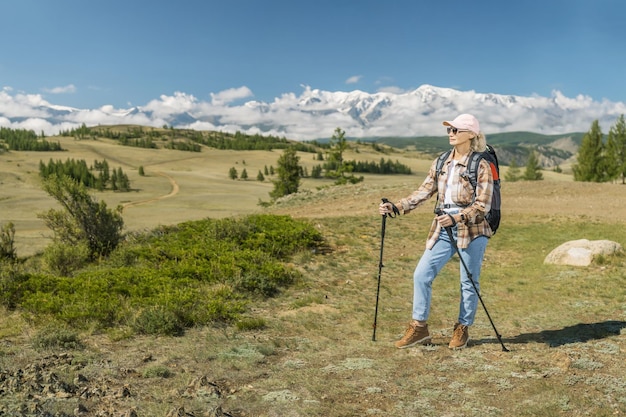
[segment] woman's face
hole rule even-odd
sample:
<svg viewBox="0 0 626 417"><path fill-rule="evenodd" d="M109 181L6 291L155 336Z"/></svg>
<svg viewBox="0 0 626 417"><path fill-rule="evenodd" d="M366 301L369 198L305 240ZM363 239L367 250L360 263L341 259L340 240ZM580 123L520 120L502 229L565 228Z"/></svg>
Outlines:
<svg viewBox="0 0 626 417"><path fill-rule="evenodd" d="M449 141L452 146L456 146L463 145L470 142L473 137L475 136L474 133L468 130L463 130L452 127L448 127L447 130L449 138Z"/></svg>

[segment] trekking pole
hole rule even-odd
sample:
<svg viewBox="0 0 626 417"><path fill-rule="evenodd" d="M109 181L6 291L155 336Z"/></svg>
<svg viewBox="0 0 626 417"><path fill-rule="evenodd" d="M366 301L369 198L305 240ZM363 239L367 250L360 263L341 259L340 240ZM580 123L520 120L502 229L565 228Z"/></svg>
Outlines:
<svg viewBox="0 0 626 417"><path fill-rule="evenodd" d="M449 237L451 243L454 247L467 274L486 314L496 335L496 336L502 347L502 351L509 352L509 350L505 346L502 340L501 336L498 332L494 323L485 305L475 282L474 283L473 277L461 254L453 234L451 227L444 227ZM446 213L439 209L438 209L434 212L438 215L442 215Z"/></svg>
<svg viewBox="0 0 626 417"><path fill-rule="evenodd" d="M376 298L375 316L374 317L373 330L372 341L376 341L376 333L377 319L379 300L380 287L381 279L381 274L383 266L383 253L385 232L386 222L386 217L393 217L400 213L396 206L392 204L394 215L387 213L382 216L381 237L380 254L379 261L378 278ZM389 200L386 198L382 198L382 203L389 203Z"/></svg>

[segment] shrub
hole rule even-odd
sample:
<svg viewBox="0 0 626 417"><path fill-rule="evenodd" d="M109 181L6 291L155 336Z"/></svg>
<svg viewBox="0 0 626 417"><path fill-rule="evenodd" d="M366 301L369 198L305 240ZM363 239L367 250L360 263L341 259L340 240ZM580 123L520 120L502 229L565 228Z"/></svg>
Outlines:
<svg viewBox="0 0 626 417"><path fill-rule="evenodd" d="M69 244L61 242L55 242L45 247L43 255L44 264L51 272L60 276L67 276L84 267L88 264L90 257L90 253L89 249L85 243Z"/></svg>
<svg viewBox="0 0 626 417"><path fill-rule="evenodd" d="M213 323L235 323L254 298L274 296L283 288L292 284L301 274L294 268L283 262L292 255L319 244L322 240L320 234L309 224L283 216L252 216L239 219L205 220L158 228L140 235L136 233L96 266L77 269L84 253L77 247L56 244L47 249L46 257L49 268L59 275L40 273L23 274L13 270L2 271L0 301L10 308L18 307L33 317L49 317L72 326L104 329L119 326L127 326L137 333L167 335L179 335L188 327Z"/></svg>
<svg viewBox="0 0 626 417"><path fill-rule="evenodd" d="M171 370L165 366L161 365L157 365L146 368L142 374L143 378L170 378L173 374Z"/></svg>
<svg viewBox="0 0 626 417"><path fill-rule="evenodd" d="M266 321L262 318L242 318L236 322L236 326L238 330L243 331L247 331L260 330L266 328Z"/></svg>
<svg viewBox="0 0 626 417"><path fill-rule="evenodd" d="M165 307L156 305L145 309L141 311L132 324L132 329L141 334L171 336L179 336L183 334L184 329L176 314Z"/></svg>
<svg viewBox="0 0 626 417"><path fill-rule="evenodd" d="M39 331L33 338L32 342L34 347L37 349L49 349L53 348L70 349L81 349L84 347L82 342L81 342L77 333L64 325L57 325L53 324L47 326Z"/></svg>
<svg viewBox="0 0 626 417"><path fill-rule="evenodd" d="M54 233L56 240L66 244L73 245L80 243L87 243L92 259L101 256L106 256L115 249L122 239L123 220L121 216L121 208L114 210L108 209L104 201L96 202L88 193L85 186L66 176L60 176L52 175L44 180L43 187L46 192L60 203L64 210L51 209L39 216Z"/></svg>
<svg viewBox="0 0 626 417"><path fill-rule="evenodd" d="M2 226L0 230L0 260L15 260L17 256L16 250L14 245L15 243L14 236L15 238L15 228L13 223L10 222Z"/></svg>

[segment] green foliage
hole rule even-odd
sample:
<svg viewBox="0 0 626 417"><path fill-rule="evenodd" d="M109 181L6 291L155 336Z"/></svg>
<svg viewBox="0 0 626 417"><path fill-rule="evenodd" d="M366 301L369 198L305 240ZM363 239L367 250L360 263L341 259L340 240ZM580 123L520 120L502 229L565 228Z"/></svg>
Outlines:
<svg viewBox="0 0 626 417"><path fill-rule="evenodd" d="M278 178L273 181L274 189L269 193L271 198L275 200L279 198L290 194L297 193L300 185L300 178L299 157L297 156L295 148L287 148L279 158L277 162L278 164Z"/></svg>
<svg viewBox="0 0 626 417"><path fill-rule="evenodd" d="M181 336L184 332L184 327L174 311L164 306L158 305L154 305L140 311L131 326L135 332L141 334L172 336Z"/></svg>
<svg viewBox="0 0 626 417"><path fill-rule="evenodd" d="M98 136L119 141L121 145L148 148L157 148L158 140L165 141L164 148L186 151L201 152L202 145L218 149L243 150L262 150L285 149L293 146L297 151L315 153L319 145L315 143L309 144L291 141L270 135L264 136L259 134L249 135L238 132L234 134L222 132L202 132L189 129L176 129L165 126L161 130L139 126L130 126L124 130L114 129L97 126L90 128L84 127L61 132L61 136L72 136L82 138L89 136L93 138Z"/></svg>
<svg viewBox="0 0 626 417"><path fill-rule="evenodd" d="M229 171L229 178L233 180L234 180L238 178L238 173L236 168L235 167L231 167Z"/></svg>
<svg viewBox="0 0 626 417"><path fill-rule="evenodd" d="M585 135L578 151L577 160L576 164L572 167L574 175L574 179L577 181L600 182L605 181L604 169L602 161L603 149L602 133L598 120L594 120L590 129Z"/></svg>
<svg viewBox="0 0 626 417"><path fill-rule="evenodd" d="M626 183L626 122L623 113L614 125L610 128L608 135L606 147L606 171L608 179L612 180L617 179L621 179L622 184Z"/></svg>
<svg viewBox="0 0 626 417"><path fill-rule="evenodd" d="M344 160L344 154L348 148L348 143L345 137L345 132L339 128L336 128L333 135L330 140L330 149L328 158L328 162L324 164L324 168L326 171L325 176L329 178L335 178L335 185L343 185L349 183L353 184L363 181L364 177L355 177L352 173L355 169L353 163Z"/></svg>
<svg viewBox="0 0 626 417"><path fill-rule="evenodd" d="M28 280L28 275L24 273L20 264L13 262L0 262L0 305L8 309L14 309L21 301L24 295L22 284L23 282Z"/></svg>
<svg viewBox="0 0 626 417"><path fill-rule="evenodd" d="M53 175L43 181L43 189L61 204L63 210L50 209L48 212L38 215L54 233L56 241L71 245L77 245L85 242L92 258L99 256L106 256L117 247L122 238L123 220L121 216L119 207L114 211L108 209L104 201L96 202L88 193L83 185L66 176L60 177Z"/></svg>
<svg viewBox="0 0 626 417"><path fill-rule="evenodd" d="M316 179L322 177L322 166L320 165L315 165L312 169L311 173L311 177Z"/></svg>
<svg viewBox="0 0 626 417"><path fill-rule="evenodd" d="M89 263L91 256L89 249L85 241L71 244L60 241L56 241L49 245L44 249L43 258L44 263L52 273L61 276L66 276L70 275L75 271L84 267Z"/></svg>
<svg viewBox="0 0 626 417"><path fill-rule="evenodd" d="M170 378L173 374L171 370L165 366L161 365L151 366L146 368L142 374L143 378Z"/></svg>
<svg viewBox="0 0 626 417"><path fill-rule="evenodd" d="M505 174L504 179L508 182L515 182L521 179L520 169L515 159L512 159L510 163L509 167L506 173Z"/></svg>
<svg viewBox="0 0 626 417"><path fill-rule="evenodd" d="M39 167L39 173L42 178L46 179L54 175L59 176L67 176L87 187L96 189L100 191L104 190L109 185L112 190L119 191L130 191L130 182L127 175L123 171L121 167L111 173L107 161L94 161L93 168L89 168L84 160L76 160L68 158L66 161L53 161L51 158L47 165L40 160ZM99 174L97 176L91 171L95 171Z"/></svg>
<svg viewBox="0 0 626 417"><path fill-rule="evenodd" d="M69 328L65 325L51 324L38 331L32 340L33 347L38 350L53 349L82 349L84 346L79 337L76 331Z"/></svg>
<svg viewBox="0 0 626 417"><path fill-rule="evenodd" d="M134 235L97 266L74 271L72 277L37 273L27 273L5 268L0 276L0 302L8 308L18 308L32 317L49 317L72 326L96 328L129 327L137 333L165 335L179 335L189 326L236 321L254 299L274 296L301 276L300 272L285 263L295 254L318 247L324 241L318 231L308 223L287 216L254 215L236 219L208 219L159 228L147 233Z"/></svg>
<svg viewBox="0 0 626 417"><path fill-rule="evenodd" d="M266 321L262 318L242 318L236 322L236 326L238 330L243 331L250 331L261 330L266 328Z"/></svg>
<svg viewBox="0 0 626 417"><path fill-rule="evenodd" d="M13 261L17 258L17 254L15 246L15 228L13 222L9 222L3 225L0 229L0 261L5 260Z"/></svg>
<svg viewBox="0 0 626 417"><path fill-rule="evenodd" d="M42 139L40 140L33 130L18 129L16 130L10 128L0 127L0 140L5 142L10 150L17 151L61 151L63 150L59 142L54 143Z"/></svg>
<svg viewBox="0 0 626 417"><path fill-rule="evenodd" d="M525 172L523 178L525 180L532 181L543 180L543 175L537 157L536 152L532 151L529 156L526 166Z"/></svg>
<svg viewBox="0 0 626 417"><path fill-rule="evenodd" d="M352 172L384 174L400 174L409 175L412 173L410 167L401 163L397 159L394 163L391 159L382 158L378 163L373 161L351 161L346 162L353 167Z"/></svg>

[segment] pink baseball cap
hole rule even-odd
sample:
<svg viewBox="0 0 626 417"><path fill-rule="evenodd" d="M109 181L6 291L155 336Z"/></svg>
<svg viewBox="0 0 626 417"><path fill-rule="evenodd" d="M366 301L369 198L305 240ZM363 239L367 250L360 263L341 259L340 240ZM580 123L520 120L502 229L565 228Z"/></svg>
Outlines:
<svg viewBox="0 0 626 417"><path fill-rule="evenodd" d="M461 114L451 121L444 121L443 124L445 126L450 126L456 128L460 130L468 130L478 134L480 133L480 128L478 120L474 116L470 114Z"/></svg>

